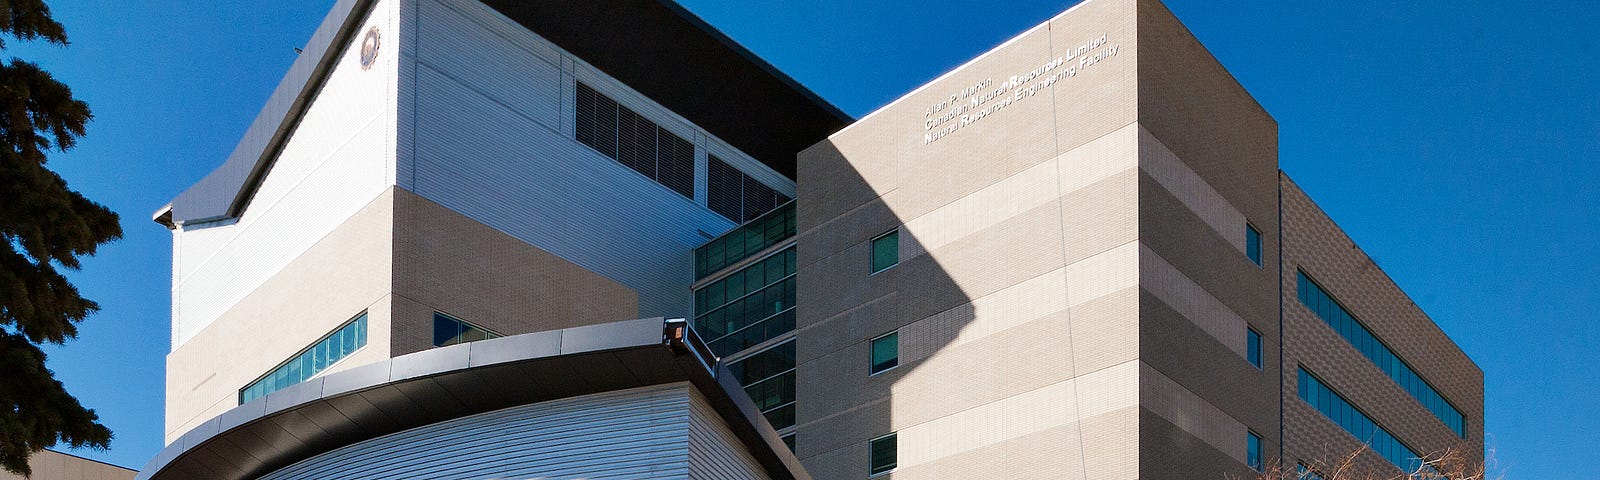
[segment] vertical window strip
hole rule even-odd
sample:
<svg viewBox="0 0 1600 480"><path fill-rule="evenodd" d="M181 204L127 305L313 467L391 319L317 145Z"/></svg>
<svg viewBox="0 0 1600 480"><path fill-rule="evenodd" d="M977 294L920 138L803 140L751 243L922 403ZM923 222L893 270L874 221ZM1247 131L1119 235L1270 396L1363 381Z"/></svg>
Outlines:
<svg viewBox="0 0 1600 480"><path fill-rule="evenodd" d="M791 340L731 364L727 366L734 379L744 386L746 392L776 431L795 425L795 342Z"/></svg>
<svg viewBox="0 0 1600 480"><path fill-rule="evenodd" d="M1247 359L1249 363L1259 369L1263 367L1262 337L1260 333L1254 329L1247 327Z"/></svg>
<svg viewBox="0 0 1600 480"><path fill-rule="evenodd" d="M1409 365L1335 299L1330 293L1303 271L1299 271L1297 281L1297 295L1300 302L1324 321L1374 364L1460 437L1465 438L1465 419L1463 414Z"/></svg>
<svg viewBox="0 0 1600 480"><path fill-rule="evenodd" d="M694 325L695 329L718 356L727 356L794 330L794 311L796 292L795 278L796 254L792 247L771 255L723 278L695 290L696 315Z"/></svg>
<svg viewBox="0 0 1600 480"><path fill-rule="evenodd" d="M302 382L315 376L366 345L367 341L367 314L363 313L345 324L242 389L239 393L239 404L243 404L282 389Z"/></svg>
<svg viewBox="0 0 1600 480"><path fill-rule="evenodd" d="M1252 431L1247 431L1247 464L1250 468L1259 472L1264 470L1263 454L1262 449L1262 437Z"/></svg>
<svg viewBox="0 0 1600 480"><path fill-rule="evenodd" d="M1374 421L1367 415L1305 368L1301 367L1298 373L1298 392L1301 399L1359 440L1365 443L1375 452L1406 472L1412 472L1423 466L1422 461L1416 452Z"/></svg>
<svg viewBox="0 0 1600 480"><path fill-rule="evenodd" d="M1247 231L1246 246L1246 252L1249 259L1258 266L1263 266L1262 241L1262 235L1260 231L1252 225L1247 223L1246 226Z"/></svg>

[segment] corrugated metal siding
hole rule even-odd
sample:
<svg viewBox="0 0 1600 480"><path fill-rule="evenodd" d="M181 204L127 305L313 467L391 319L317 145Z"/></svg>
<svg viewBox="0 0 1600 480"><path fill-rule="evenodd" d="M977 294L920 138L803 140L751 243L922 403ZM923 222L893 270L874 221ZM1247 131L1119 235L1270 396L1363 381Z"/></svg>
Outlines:
<svg viewBox="0 0 1600 480"><path fill-rule="evenodd" d="M689 477L698 480L749 480L770 478L754 457L745 449L725 422L712 408L699 391L692 391L693 401L690 428L689 455Z"/></svg>
<svg viewBox="0 0 1600 480"><path fill-rule="evenodd" d="M345 53L237 222L183 226L175 243L181 251L175 255L173 347L181 345L344 221L381 194L388 187L394 148L394 88L398 63L393 0L380 1L360 31L377 26L384 36L378 63L369 70L361 70L355 45L344 45Z"/></svg>
<svg viewBox="0 0 1600 480"><path fill-rule="evenodd" d="M400 97L415 104L401 109L415 114L411 152L402 144L398 169L399 185L438 203L639 291L640 316L686 316L693 313L688 285L693 281L692 249L707 240L700 232L716 235L734 226L703 206L705 199L691 200L576 142L571 133L571 81L585 82L686 139L693 139L702 152L709 147L722 156L726 147L682 119L584 64L479 2L464 0L416 0L417 53L414 78L401 81L416 90ZM724 157L781 191L793 192L793 184L742 153ZM703 178L704 161L697 162L697 178Z"/></svg>
<svg viewBox="0 0 1600 480"><path fill-rule="evenodd" d="M691 398L692 388L684 382L562 399L506 409L447 421L346 446L281 469L261 478L271 480L343 478L379 479L582 478L673 479L696 478L756 478L752 477L699 477L690 475L691 411L697 411L706 402Z"/></svg>
<svg viewBox="0 0 1600 480"><path fill-rule="evenodd" d="M338 0L303 49L307 53L298 57L245 132L239 143L222 165L172 200L173 218L180 222L185 221L222 218L228 215L228 210L282 125L284 119L292 115L307 86L315 81L317 67L351 14L365 3L357 0Z"/></svg>

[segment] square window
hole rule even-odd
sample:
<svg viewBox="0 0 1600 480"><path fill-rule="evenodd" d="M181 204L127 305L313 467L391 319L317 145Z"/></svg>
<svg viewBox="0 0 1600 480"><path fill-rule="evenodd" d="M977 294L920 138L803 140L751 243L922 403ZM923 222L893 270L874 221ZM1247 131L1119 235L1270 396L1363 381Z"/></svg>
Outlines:
<svg viewBox="0 0 1600 480"><path fill-rule="evenodd" d="M871 243L871 272L876 273L894 266L899 262L898 228L873 239Z"/></svg>
<svg viewBox="0 0 1600 480"><path fill-rule="evenodd" d="M886 435L869 441L869 475L877 475L891 471L897 467L897 437L895 433Z"/></svg>
<svg viewBox="0 0 1600 480"><path fill-rule="evenodd" d="M1262 360L1262 355L1261 334L1252 328L1247 329L1247 358L1249 363L1259 369L1263 367Z"/></svg>
<svg viewBox="0 0 1600 480"><path fill-rule="evenodd" d="M1252 225L1247 223L1246 228L1246 253L1250 260L1259 266L1263 266L1262 251L1262 241L1261 232Z"/></svg>
<svg viewBox="0 0 1600 480"><path fill-rule="evenodd" d="M898 366L898 332L892 332L872 340L870 345L871 355L870 374L876 374Z"/></svg>
<svg viewBox="0 0 1600 480"><path fill-rule="evenodd" d="M453 345L459 342L462 331L462 324L452 319L441 314L435 313L433 319L433 345L439 347Z"/></svg>
<svg viewBox="0 0 1600 480"><path fill-rule="evenodd" d="M1262 454L1261 437L1253 432L1247 432L1247 459L1249 467L1257 471L1263 471L1264 465L1262 458Z"/></svg>

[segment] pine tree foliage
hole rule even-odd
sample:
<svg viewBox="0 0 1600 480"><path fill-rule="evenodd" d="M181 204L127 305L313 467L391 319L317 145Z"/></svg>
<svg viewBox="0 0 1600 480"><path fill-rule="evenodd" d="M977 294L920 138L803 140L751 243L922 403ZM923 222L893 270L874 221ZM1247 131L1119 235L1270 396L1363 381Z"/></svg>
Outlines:
<svg viewBox="0 0 1600 480"><path fill-rule="evenodd" d="M79 257L93 255L100 244L120 238L121 232L117 214L70 189L61 177L46 167L48 153L72 149L92 115L87 105L73 97L71 90L37 65L15 58L0 64L0 468L23 475L31 473L26 462L34 452L63 443L75 447L107 447L112 436L93 411L82 406L47 369L41 343L61 344L77 335L76 324L98 309L98 304L82 297L61 272L80 268ZM66 46L66 34L42 0L0 0L0 33L22 41L39 40Z"/></svg>

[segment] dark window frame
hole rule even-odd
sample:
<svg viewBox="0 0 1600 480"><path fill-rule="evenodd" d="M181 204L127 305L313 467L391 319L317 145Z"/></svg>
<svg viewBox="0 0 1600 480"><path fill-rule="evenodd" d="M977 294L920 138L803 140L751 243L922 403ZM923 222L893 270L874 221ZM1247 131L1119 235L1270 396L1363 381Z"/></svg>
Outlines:
<svg viewBox="0 0 1600 480"><path fill-rule="evenodd" d="M870 339L868 343L869 355L869 376L874 376L898 368L900 359L898 329ZM893 337L894 357L883 362L889 364L880 368L880 362L877 361L877 347L879 342Z"/></svg>
<svg viewBox="0 0 1600 480"><path fill-rule="evenodd" d="M868 441L868 450L869 458L868 473L869 477L874 477L886 474L895 470L898 466L898 449L897 432L892 432L885 435L873 438ZM883 442L888 442L892 447L889 453L890 457L885 464L878 464L880 459L876 458L879 452L878 447Z"/></svg>
<svg viewBox="0 0 1600 480"><path fill-rule="evenodd" d="M1264 268L1264 240L1263 233L1251 223L1247 221L1246 226L1246 250L1247 258L1259 267Z"/></svg>
<svg viewBox="0 0 1600 480"><path fill-rule="evenodd" d="M1247 325L1247 347L1246 358L1247 362L1259 370L1264 370L1264 348L1263 344L1264 340L1263 335L1256 329Z"/></svg>
<svg viewBox="0 0 1600 480"><path fill-rule="evenodd" d="M875 275L893 268L901 263L899 243L899 234L902 232L900 226L873 237L869 242L869 263L870 275ZM893 261L881 267L878 266L878 248L879 242L893 236L893 250L894 256Z"/></svg>
<svg viewBox="0 0 1600 480"><path fill-rule="evenodd" d="M1264 452L1263 437L1252 430L1247 430L1247 456L1246 460L1247 466L1258 472L1263 472L1265 467L1264 460Z"/></svg>

